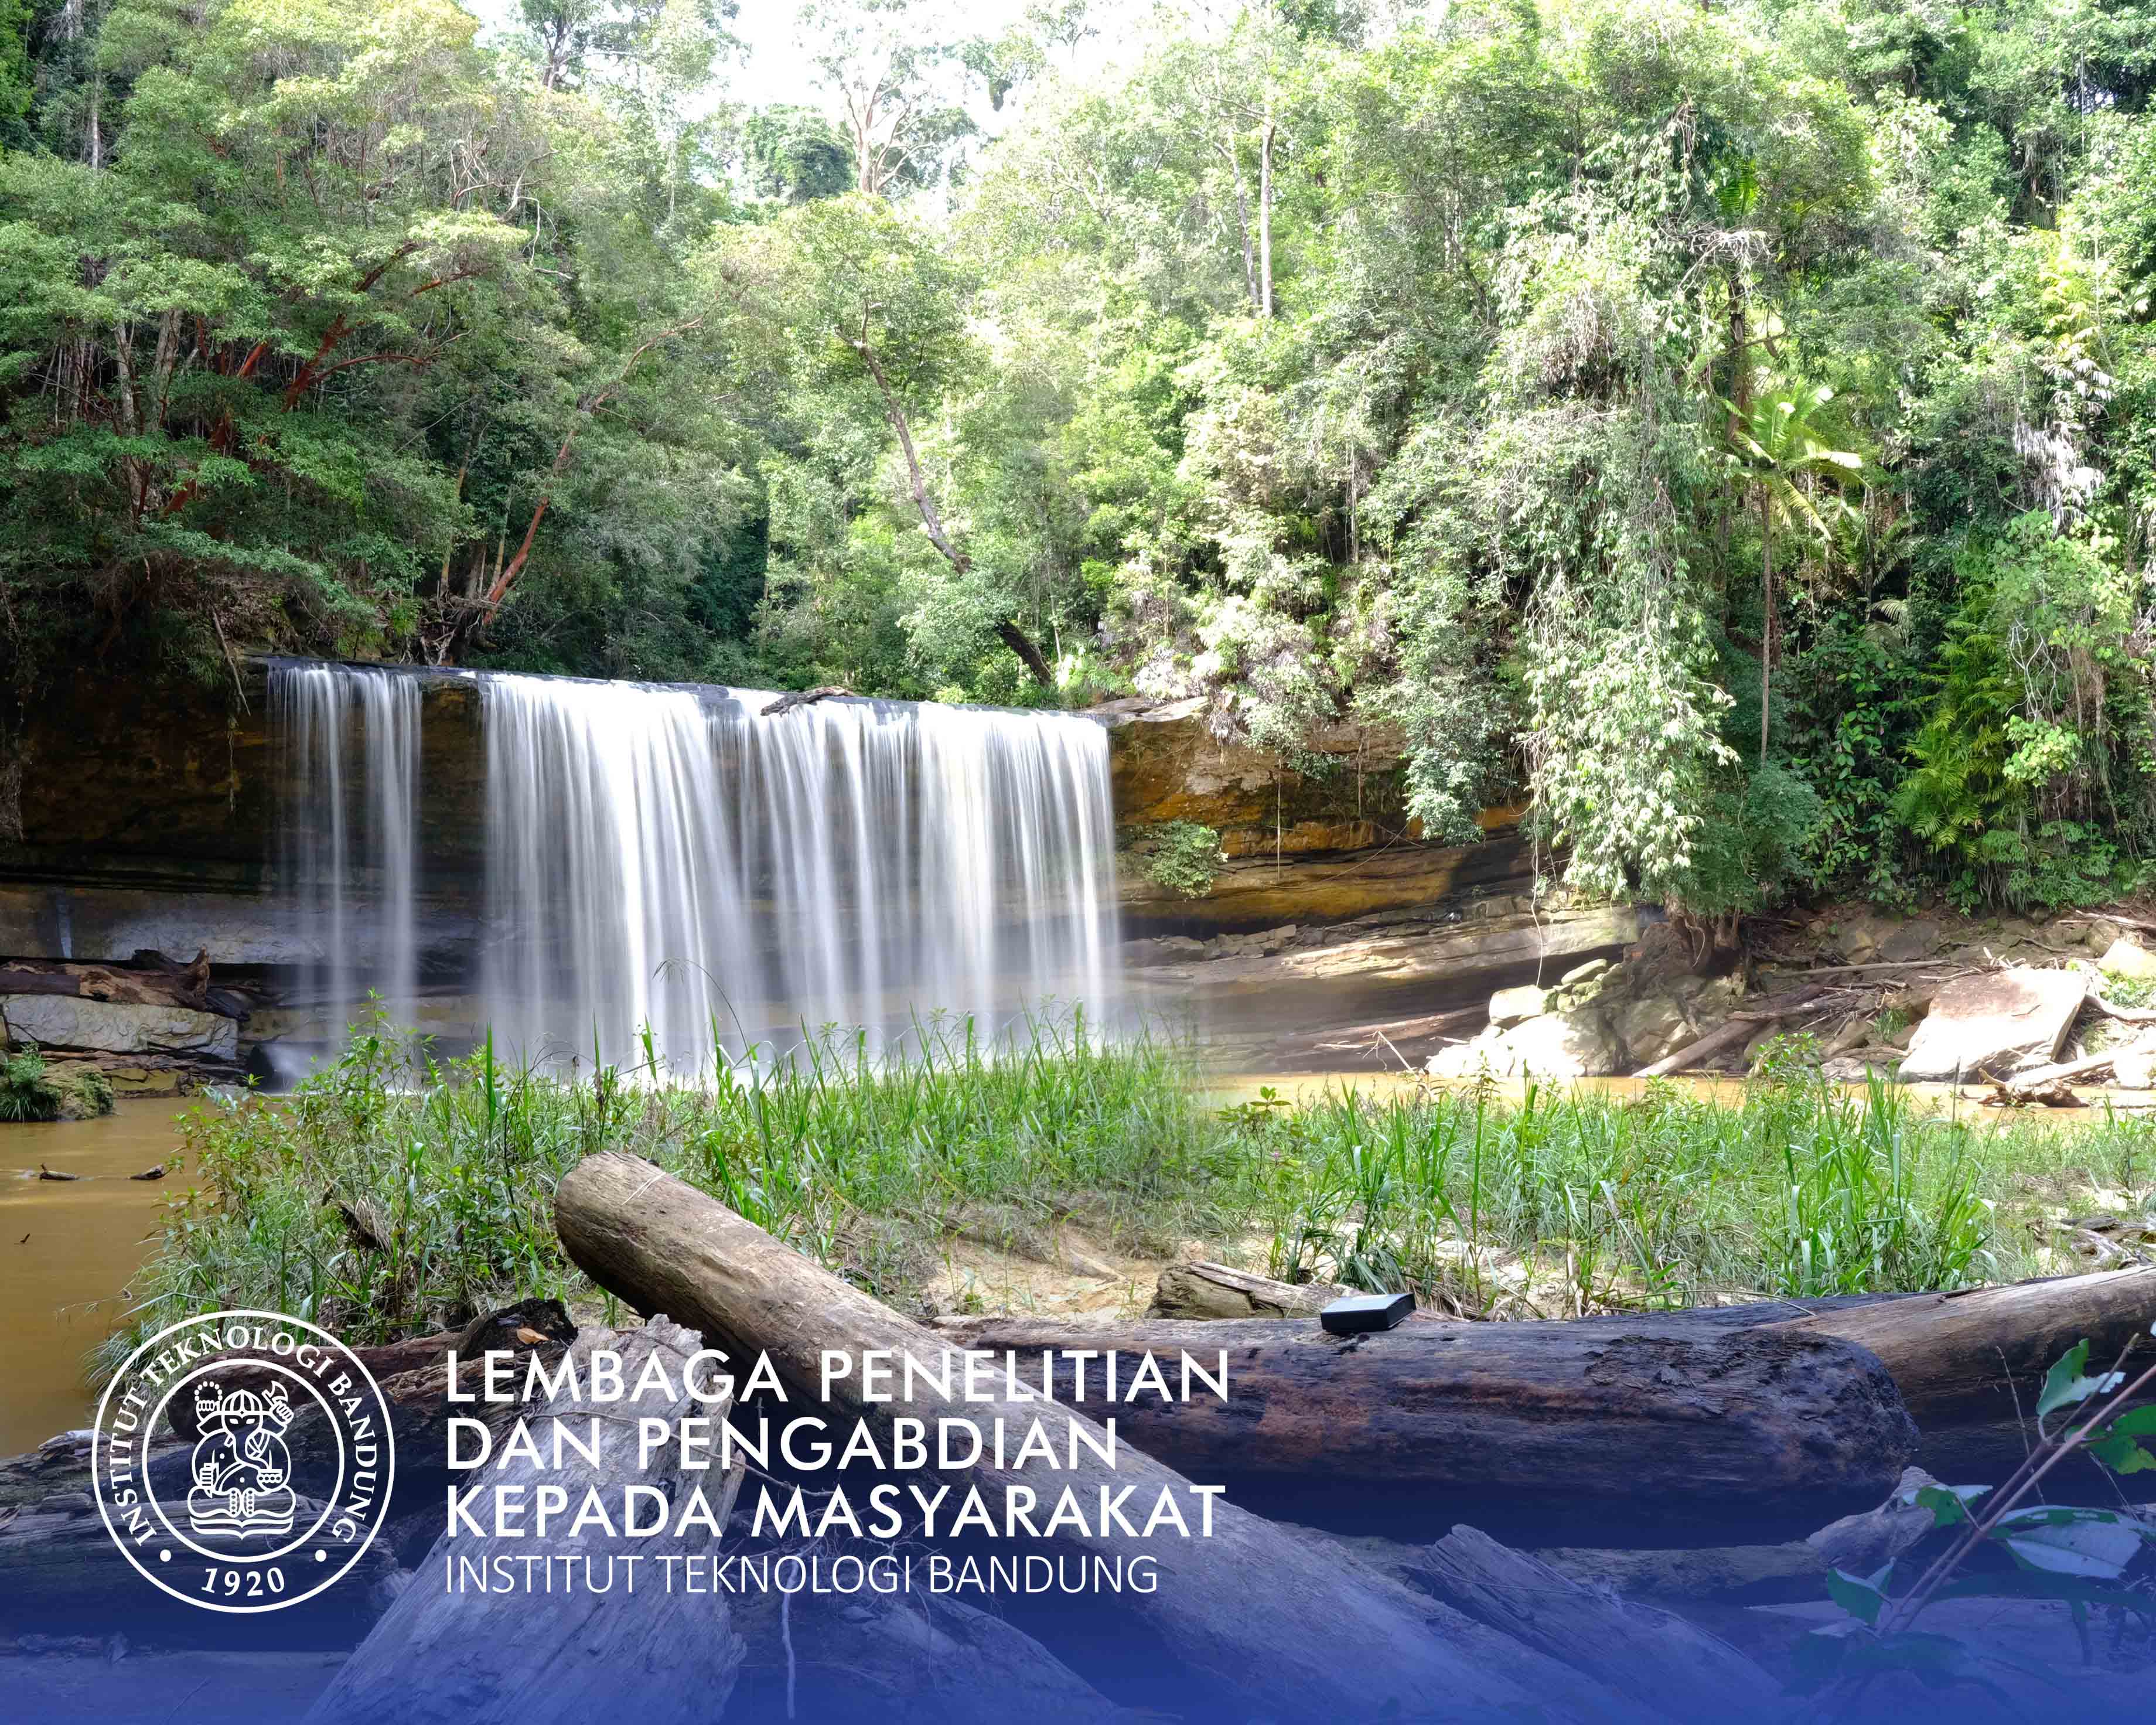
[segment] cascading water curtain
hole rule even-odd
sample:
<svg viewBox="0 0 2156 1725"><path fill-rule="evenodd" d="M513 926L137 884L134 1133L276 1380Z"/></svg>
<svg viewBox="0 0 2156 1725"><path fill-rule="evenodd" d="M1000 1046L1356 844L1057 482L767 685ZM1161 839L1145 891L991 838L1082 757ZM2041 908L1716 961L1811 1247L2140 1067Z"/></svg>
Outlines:
<svg viewBox="0 0 2156 1725"><path fill-rule="evenodd" d="M1053 999L1103 1025L1117 1008L1111 814L1106 731L1085 719L853 701L818 702L765 718L770 695L491 675L480 678L486 741L488 949L482 997L499 1045L531 1060L591 1056L634 1064L643 1027L675 1070L706 1068L715 1049L859 1028L882 1047L934 1015L972 1015L984 1040L1017 1014Z"/></svg>
<svg viewBox="0 0 2156 1725"><path fill-rule="evenodd" d="M401 670L322 664L280 662L270 670L272 735L280 740L282 788L277 864L285 889L296 902L297 932L309 978L308 995L326 1008L333 1028L361 1014L370 989L394 1011L408 1011L418 986L417 891L421 680Z"/></svg>

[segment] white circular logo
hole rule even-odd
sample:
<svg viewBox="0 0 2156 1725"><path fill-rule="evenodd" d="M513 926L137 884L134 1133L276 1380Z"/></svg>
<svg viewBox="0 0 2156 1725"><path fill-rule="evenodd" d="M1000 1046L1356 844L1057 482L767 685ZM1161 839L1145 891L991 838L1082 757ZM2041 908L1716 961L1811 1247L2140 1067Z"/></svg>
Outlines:
<svg viewBox="0 0 2156 1725"><path fill-rule="evenodd" d="M136 1571L174 1598L209 1609L238 1614L275 1610L319 1595L351 1570L383 1525L394 1481L393 1444L386 1398L357 1356L324 1329L272 1312L235 1311L207 1314L166 1328L135 1351L108 1386L97 1413L91 1460L96 1498L108 1532ZM152 1447L166 1435L192 1441L191 1451ZM295 1474L295 1444L304 1459Z"/></svg>

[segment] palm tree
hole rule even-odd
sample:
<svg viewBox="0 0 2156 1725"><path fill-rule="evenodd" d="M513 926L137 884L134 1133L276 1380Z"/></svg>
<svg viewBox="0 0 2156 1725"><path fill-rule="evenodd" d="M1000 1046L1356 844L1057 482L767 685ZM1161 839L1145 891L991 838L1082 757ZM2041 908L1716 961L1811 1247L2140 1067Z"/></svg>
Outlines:
<svg viewBox="0 0 2156 1725"><path fill-rule="evenodd" d="M1853 518L1856 513L1841 490L1847 475L1862 476L1866 464L1862 454L1823 441L1830 433L1825 411L1835 395L1829 386L1769 382L1744 407L1727 401L1732 464L1753 490L1762 536L1763 622L1761 644L1761 764L1765 762L1770 732L1770 689L1775 629L1774 551L1777 532L1804 534L1826 547L1833 543L1835 523Z"/></svg>

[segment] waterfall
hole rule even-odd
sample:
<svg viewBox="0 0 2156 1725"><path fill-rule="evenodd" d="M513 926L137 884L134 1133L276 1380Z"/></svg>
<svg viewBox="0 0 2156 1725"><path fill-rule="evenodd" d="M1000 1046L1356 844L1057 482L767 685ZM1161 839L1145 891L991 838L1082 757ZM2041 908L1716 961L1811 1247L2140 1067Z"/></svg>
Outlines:
<svg viewBox="0 0 2156 1725"><path fill-rule="evenodd" d="M483 988L497 1038L531 1057L591 1050L621 1060L645 1025L670 1063L695 1068L709 1061L715 1034L729 1047L828 1025L865 1029L879 1042L932 1013L973 1015L984 1034L1008 1013L1051 997L1101 1015L1113 1005L1112 827L1105 731L1084 719L857 701L817 702L766 719L770 694L492 675L484 680L488 921L495 933Z"/></svg>
<svg viewBox="0 0 2156 1725"><path fill-rule="evenodd" d="M822 700L767 718L767 692L480 673L448 674L294 665L272 673L277 727L288 762L284 865L325 962L322 989L335 1000L409 992L417 951L465 950L470 1029L490 1026L506 1058L638 1061L644 1029L674 1070L702 1070L714 1053L836 1026L885 1046L937 1015L970 1016L984 1039L1017 1013L1051 1002L1103 1025L1119 1004L1107 732L1085 718L861 700ZM476 688L478 786L462 805L454 738L428 747L450 783L429 787L424 847L418 811L421 689L430 678ZM420 937L413 882L424 875L434 901L462 897L461 936Z"/></svg>
<svg viewBox="0 0 2156 1725"><path fill-rule="evenodd" d="M307 993L348 1015L357 1012L370 989L396 1008L408 1006L418 983L416 890L420 711L418 680L392 670L336 665L278 662L270 670L271 734L278 742L283 796L278 844L280 876L295 901L300 938L309 953Z"/></svg>

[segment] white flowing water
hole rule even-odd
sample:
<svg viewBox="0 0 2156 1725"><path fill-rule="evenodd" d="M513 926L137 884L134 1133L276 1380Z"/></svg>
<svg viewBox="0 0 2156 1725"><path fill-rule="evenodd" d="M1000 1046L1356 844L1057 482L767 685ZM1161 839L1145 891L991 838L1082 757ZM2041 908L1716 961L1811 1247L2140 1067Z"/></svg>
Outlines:
<svg viewBox="0 0 2156 1725"><path fill-rule="evenodd" d="M1024 1009L1084 1008L1090 1024L1106 1027L1119 1008L1108 752L1105 728L1080 717L829 699L765 718L772 694L481 673L477 677L485 756L480 950L472 965L478 1016L506 1059L640 1060L643 1032L676 1071L707 1068L716 1051L839 1027L885 1046L933 1019L970 1017L983 1040ZM427 865L415 834L418 674L296 665L279 670L279 714L287 749L311 763L285 849L305 914L324 927L329 952L363 952L357 880L380 880L371 905L406 929L378 937L379 959L325 978L334 999L393 973L418 949L412 881ZM380 856L377 837L406 846L402 869ZM380 684L409 693L408 711L375 697Z"/></svg>
<svg viewBox="0 0 2156 1725"><path fill-rule="evenodd" d="M419 784L420 683L412 675L384 670L333 665L279 663L270 670L271 734L282 752L280 771L286 790L278 837L279 869L295 901L301 941L310 954L308 994L351 1015L362 1006L370 990L390 1004L408 1002L418 983L417 828Z"/></svg>

